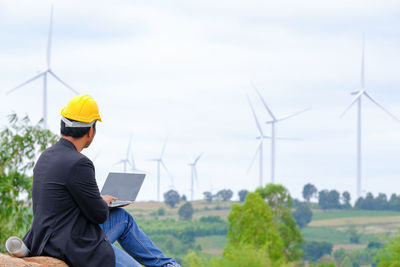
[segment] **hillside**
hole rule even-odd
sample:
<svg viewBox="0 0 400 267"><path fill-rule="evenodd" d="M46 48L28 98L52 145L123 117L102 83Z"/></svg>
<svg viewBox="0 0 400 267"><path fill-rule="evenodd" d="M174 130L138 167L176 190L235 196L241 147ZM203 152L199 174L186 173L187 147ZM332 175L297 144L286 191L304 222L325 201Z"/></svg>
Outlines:
<svg viewBox="0 0 400 267"><path fill-rule="evenodd" d="M312 220L309 225L301 230L303 236L306 241L325 241L334 244L334 250L339 248L352 249L362 248L366 246L368 242L376 238L384 235L396 233L400 223L400 212L388 211L345 210L330 210L324 211L314 208ZM125 208L137 219L139 224L144 223L143 228L148 227L149 222L157 222L165 220L179 222L178 210L182 203L173 208L168 207L166 204L158 202L138 202ZM193 220L198 220L202 217L213 216L217 216L226 221L234 202L218 202L194 201L192 204L194 209ZM226 239L225 235L206 235L195 237L195 247L205 253L212 255L221 254L226 243ZM350 243L351 231L355 232L360 235L359 244ZM164 247L163 240L157 234L155 243L161 247ZM164 215L158 215L159 209L163 210ZM158 244L156 240L160 240Z"/></svg>

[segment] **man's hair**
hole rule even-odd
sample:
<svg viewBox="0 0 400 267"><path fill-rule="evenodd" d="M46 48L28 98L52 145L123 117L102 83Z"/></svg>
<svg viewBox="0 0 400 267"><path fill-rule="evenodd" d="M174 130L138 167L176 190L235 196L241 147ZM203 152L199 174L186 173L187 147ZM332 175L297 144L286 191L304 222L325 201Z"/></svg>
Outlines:
<svg viewBox="0 0 400 267"><path fill-rule="evenodd" d="M84 136L84 135L88 133L91 127L66 127L64 121L61 120L61 130L60 128L61 135L68 136L70 136L74 138L80 138ZM93 130L96 131L96 122L98 121L95 121L94 125L93 123ZM70 119L68 120L73 121L75 120L70 120Z"/></svg>

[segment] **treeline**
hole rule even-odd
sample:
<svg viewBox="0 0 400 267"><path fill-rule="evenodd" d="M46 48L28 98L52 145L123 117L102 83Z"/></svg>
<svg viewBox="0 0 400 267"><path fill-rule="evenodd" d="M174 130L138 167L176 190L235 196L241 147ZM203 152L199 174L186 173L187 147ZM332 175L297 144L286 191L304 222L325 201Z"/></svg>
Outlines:
<svg viewBox="0 0 400 267"><path fill-rule="evenodd" d="M324 210L331 209L349 209L351 208L367 210L387 210L400 211L400 195L392 194L389 199L385 193L379 193L375 198L372 193L367 193L365 197L359 197L356 201L353 207L351 204L351 196L349 192L345 191L341 193L336 190L326 190L326 189L318 191L316 187L309 183L304 186L302 194L305 202L310 203L311 199L316 199L320 208Z"/></svg>
<svg viewBox="0 0 400 267"><path fill-rule="evenodd" d="M400 211L400 196L393 193L388 201L386 194L381 193L376 197L374 197L372 193L368 193L365 198L361 197L357 200L354 206L354 207L358 209L371 210L387 210Z"/></svg>

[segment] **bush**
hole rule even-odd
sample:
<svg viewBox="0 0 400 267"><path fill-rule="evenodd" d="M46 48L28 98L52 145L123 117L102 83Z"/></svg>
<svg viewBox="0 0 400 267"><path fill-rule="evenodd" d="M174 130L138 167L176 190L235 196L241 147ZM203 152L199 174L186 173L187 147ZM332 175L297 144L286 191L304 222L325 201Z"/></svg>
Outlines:
<svg viewBox="0 0 400 267"><path fill-rule="evenodd" d="M331 244L333 243L324 242L310 241L306 241L302 243L303 259L306 260L314 262L326 254L331 254L333 245Z"/></svg>
<svg viewBox="0 0 400 267"><path fill-rule="evenodd" d="M22 237L30 226L32 219L31 204L32 178L28 175L33 167L36 156L48 146L56 142L58 137L49 131L42 128L40 122L32 126L28 117L24 117L21 121L16 114L9 115L9 125L0 131L0 234L0 251L5 251L4 245L7 238L11 235L16 235Z"/></svg>
<svg viewBox="0 0 400 267"><path fill-rule="evenodd" d="M191 203L189 202L187 202L179 208L178 212L180 219L185 220L190 220L192 219L193 211L193 207Z"/></svg>
<svg viewBox="0 0 400 267"><path fill-rule="evenodd" d="M164 193L164 202L169 206L172 208L177 204L180 202L180 197L178 192L174 190L169 190L168 192Z"/></svg>

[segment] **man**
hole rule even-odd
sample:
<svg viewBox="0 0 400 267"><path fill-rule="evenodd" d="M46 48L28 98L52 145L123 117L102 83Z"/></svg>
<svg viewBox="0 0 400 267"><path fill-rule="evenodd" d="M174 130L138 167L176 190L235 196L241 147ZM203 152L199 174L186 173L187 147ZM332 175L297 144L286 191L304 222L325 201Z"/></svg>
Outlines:
<svg viewBox="0 0 400 267"><path fill-rule="evenodd" d="M34 217L32 227L24 237L24 241L31 252L31 256L46 255L55 257L63 260L70 266L89 267L142 266L138 263L147 266L180 266L171 258L167 258L140 229L130 214L123 209L118 208L109 210L108 205L117 198L107 195L101 197L95 178L95 171L92 161L79 152L88 147L96 135L96 122L101 120L96 102L88 95L78 95L71 100L61 112L61 139L53 146L44 151L36 163L33 173L33 184L32 193ZM111 244L117 240L124 250Z"/></svg>

